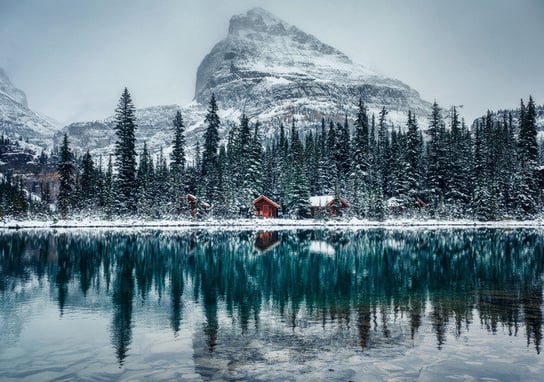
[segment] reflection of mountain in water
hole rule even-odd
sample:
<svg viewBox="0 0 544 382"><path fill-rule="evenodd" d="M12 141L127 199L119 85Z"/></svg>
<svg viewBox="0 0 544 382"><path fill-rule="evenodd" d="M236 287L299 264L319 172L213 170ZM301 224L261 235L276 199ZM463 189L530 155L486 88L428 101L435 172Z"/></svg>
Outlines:
<svg viewBox="0 0 544 382"><path fill-rule="evenodd" d="M529 230L507 232L494 230L412 232L374 230L345 234L317 231L250 233L106 233L100 234L4 233L0 242L0 299L3 304L20 304L35 296L28 288L50 288L58 304L60 314L79 306L112 313L111 340L120 366L129 355L133 327L138 320L134 301L161 300L150 309L168 309L171 330L176 333L180 330L185 304L191 300L202 306L204 320L194 334L194 360L202 375L215 374L208 361L211 357L238 362L269 357L284 348L305 348L291 357L305 357L310 348L317 351L331 345L369 350L386 347L401 349L411 345L423 326L429 325L435 335L437 349L447 347L448 333L469 336L471 325L481 325L494 334L503 326L512 337L524 333L528 343L539 354L542 340L544 255L544 236ZM24 317L14 317L12 309L1 309L3 328L8 319L24 321ZM253 345L266 339L269 355ZM327 251L315 251L316 243ZM254 247L267 250L257 255ZM230 317L225 325L221 317Z"/></svg>

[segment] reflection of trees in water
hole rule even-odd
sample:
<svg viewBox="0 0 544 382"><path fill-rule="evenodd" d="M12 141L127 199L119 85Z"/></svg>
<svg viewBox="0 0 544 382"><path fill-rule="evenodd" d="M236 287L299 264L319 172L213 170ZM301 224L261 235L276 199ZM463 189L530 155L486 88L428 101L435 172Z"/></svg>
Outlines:
<svg viewBox="0 0 544 382"><path fill-rule="evenodd" d="M113 304L112 339L120 364L126 357L132 334L134 297L144 301L152 296L169 302L171 328L175 334L179 331L183 317L183 299L191 298L202 303L205 320L203 327L208 352L215 351L221 331L218 315L224 308L243 334L260 328L261 311L270 307L289 327L296 328L301 319L323 325L333 322L340 328L354 328L358 333L358 344L365 349L376 345L376 341L394 336L394 327L401 316L407 323L412 340L428 319L436 338L438 348L444 347L449 327L457 337L467 331L474 320L472 311L477 310L481 326L493 333L503 326L510 335L517 335L520 327L525 325L526 339L539 353L542 340L542 315L543 237L530 230L517 231L483 230L394 231L378 229L353 233L321 231L278 232L273 235L273 248L262 253L263 246L253 233L175 233L35 234L13 233L0 240L0 292L5 293L32 277L53 281L61 314L72 297L69 286L77 286L84 297L91 291L106 296L111 294ZM328 247L319 246L317 252L313 243L326 243Z"/></svg>
<svg viewBox="0 0 544 382"><path fill-rule="evenodd" d="M112 301L113 305L112 338L112 342L116 352L116 355L120 365L124 363L132 338L132 319L133 307L134 285L133 268L134 270L134 249L129 241L117 260L116 275L113 287Z"/></svg>

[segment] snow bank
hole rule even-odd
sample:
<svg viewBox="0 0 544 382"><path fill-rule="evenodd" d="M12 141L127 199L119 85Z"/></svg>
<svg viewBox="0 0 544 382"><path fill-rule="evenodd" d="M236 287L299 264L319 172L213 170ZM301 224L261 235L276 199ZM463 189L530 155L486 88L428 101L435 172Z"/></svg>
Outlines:
<svg viewBox="0 0 544 382"><path fill-rule="evenodd" d="M423 229L446 228L544 228L544 220L513 221L515 220L483 222L470 220L445 220L389 219L381 222L354 218L349 220L283 219L226 219L222 220L214 219L201 220L185 219L168 219L156 220L129 218L111 220L87 218L73 218L75 219L45 220L32 220L0 219L0 229L49 228L120 228L129 229L133 228L180 229L238 230L281 230L304 229L357 229L380 228L419 228Z"/></svg>

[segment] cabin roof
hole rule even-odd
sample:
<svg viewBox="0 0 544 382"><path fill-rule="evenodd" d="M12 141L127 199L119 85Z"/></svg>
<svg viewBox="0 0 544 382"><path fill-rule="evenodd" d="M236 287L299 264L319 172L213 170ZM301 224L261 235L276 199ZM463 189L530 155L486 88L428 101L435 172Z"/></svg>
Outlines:
<svg viewBox="0 0 544 382"><path fill-rule="evenodd" d="M254 204L262 200L266 202L274 207L279 209L280 207L280 205L279 205L270 199L263 195L261 195L252 202Z"/></svg>

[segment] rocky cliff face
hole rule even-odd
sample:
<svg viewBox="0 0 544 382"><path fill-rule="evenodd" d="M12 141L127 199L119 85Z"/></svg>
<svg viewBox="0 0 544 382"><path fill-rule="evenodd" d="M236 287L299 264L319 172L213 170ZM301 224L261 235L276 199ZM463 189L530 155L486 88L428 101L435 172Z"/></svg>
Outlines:
<svg viewBox="0 0 544 382"><path fill-rule="evenodd" d="M353 120L358 100L361 96L371 111L377 113L384 106L389 110L389 120L398 125L404 125L409 108L422 118L426 118L430 110L430 104L420 98L418 93L400 81L384 77L350 60L346 55L297 28L282 21L261 8L255 8L244 14L231 17L227 38L217 43L198 68L194 103L180 108L187 125L187 143L189 153L197 141L201 140L205 129L204 118L212 92L217 97L223 124L220 133L224 135L231 124L238 123L242 110L254 121L258 119L262 123L264 136L270 137L277 133L279 123L289 124L292 118L296 118L298 127L302 131L319 126L321 117L343 120L346 114ZM146 141L151 151L156 153L161 146L168 152L171 140L171 122L177 108L175 105L140 109L136 113L138 121L137 139L139 147ZM107 120L71 124L65 128L76 148L102 154L113 153L115 138L111 116Z"/></svg>
<svg viewBox="0 0 544 382"><path fill-rule="evenodd" d="M25 93L14 86L9 79L3 70L0 67L0 134L4 134L9 137L22 137L30 142L34 143L43 147L51 147L53 140L53 135L58 129L54 124L28 107Z"/></svg>

